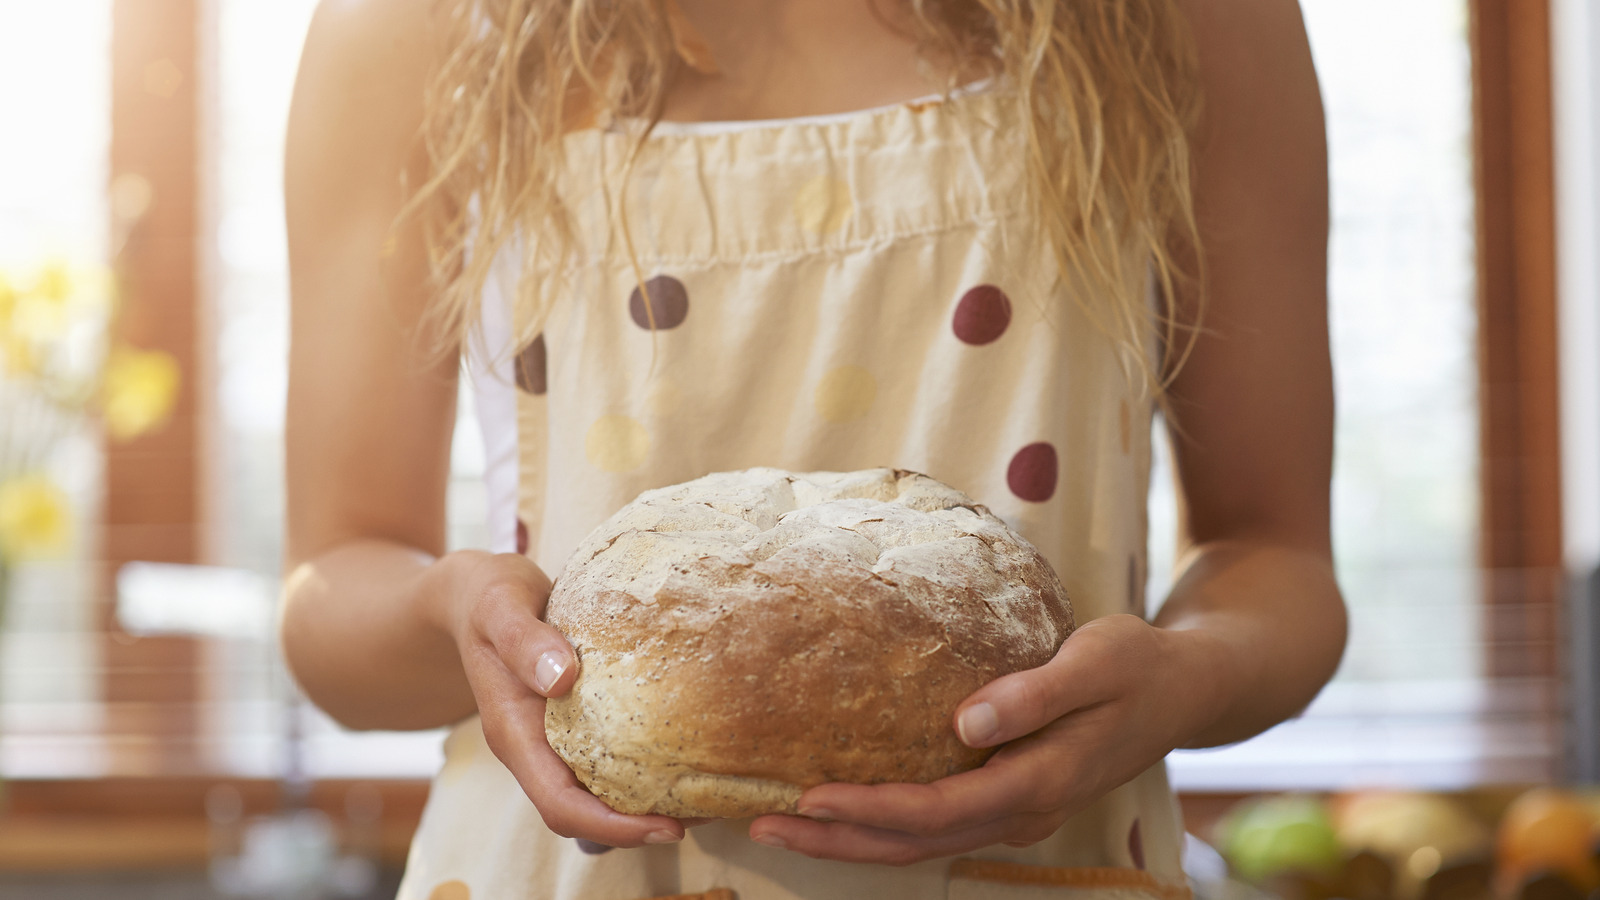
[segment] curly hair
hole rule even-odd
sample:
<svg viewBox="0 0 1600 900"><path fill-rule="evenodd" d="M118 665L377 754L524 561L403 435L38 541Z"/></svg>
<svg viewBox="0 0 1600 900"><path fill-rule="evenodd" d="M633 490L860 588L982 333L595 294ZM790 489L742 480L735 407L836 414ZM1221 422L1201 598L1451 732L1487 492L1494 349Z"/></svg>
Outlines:
<svg viewBox="0 0 1600 900"><path fill-rule="evenodd" d="M1198 58L1176 0L881 0L904 7L924 63L952 90L960 72L991 71L1026 127L1026 172L1037 220L1063 278L1091 321L1119 343L1153 395L1161 396L1198 333L1198 307L1185 318L1173 306L1180 286L1199 281L1200 247L1192 191L1191 139L1199 115ZM429 87L422 135L431 166L428 180L412 190L409 212L420 215L438 295L429 320L442 350L460 346L477 320L481 293L501 249L516 239L522 249L518 320L529 338L540 328L550 294L538 283L563 267L573 249L573 228L559 186L566 133L609 118L657 122L676 66L712 66L672 0L440 0L448 25L445 52ZM1128 275L1147 267L1152 282ZM650 131L639 130L636 152Z"/></svg>

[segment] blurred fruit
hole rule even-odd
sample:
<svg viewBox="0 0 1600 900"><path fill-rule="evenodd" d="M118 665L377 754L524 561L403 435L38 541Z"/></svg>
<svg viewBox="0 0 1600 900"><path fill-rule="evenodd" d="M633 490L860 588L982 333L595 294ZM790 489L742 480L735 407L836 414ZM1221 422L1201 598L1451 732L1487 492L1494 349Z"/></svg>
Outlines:
<svg viewBox="0 0 1600 900"><path fill-rule="evenodd" d="M1395 869L1389 860L1368 850L1358 850L1344 861L1338 887L1337 895L1346 900L1389 900L1393 895L1396 879Z"/></svg>
<svg viewBox="0 0 1600 900"><path fill-rule="evenodd" d="M1420 896L1424 881L1448 864L1488 851L1490 843L1490 829L1457 800L1441 795L1410 792L1372 791L1346 795L1333 804L1337 836L1348 849L1369 851L1387 860L1396 869L1396 895L1406 900Z"/></svg>
<svg viewBox="0 0 1600 900"><path fill-rule="evenodd" d="M1445 866L1424 881L1421 893L1421 900L1489 900L1492 896L1493 868L1489 859L1485 856Z"/></svg>
<svg viewBox="0 0 1600 900"><path fill-rule="evenodd" d="M1576 800L1588 810L1591 819L1600 829L1600 790L1589 789L1575 792L1573 795Z"/></svg>
<svg viewBox="0 0 1600 900"><path fill-rule="evenodd" d="M1584 895L1600 887L1600 870L1592 855L1595 824L1587 806L1569 793L1549 788L1537 788L1520 795L1501 818L1496 845L1496 855L1502 886L1521 886L1533 876L1546 872L1558 872Z"/></svg>
<svg viewBox="0 0 1600 900"><path fill-rule="evenodd" d="M1515 893L1515 900L1584 900L1585 892L1581 891L1559 872L1548 871L1526 878Z"/></svg>
<svg viewBox="0 0 1600 900"><path fill-rule="evenodd" d="M1235 806L1218 825L1218 847L1241 878L1259 883L1273 876L1288 873L1332 874L1339 868L1343 854L1326 809L1318 799L1305 796L1288 795L1249 799Z"/></svg>
<svg viewBox="0 0 1600 900"><path fill-rule="evenodd" d="M1337 879L1330 874L1321 874L1300 870L1289 870L1270 875L1259 883L1262 894L1277 900L1346 900L1338 889Z"/></svg>

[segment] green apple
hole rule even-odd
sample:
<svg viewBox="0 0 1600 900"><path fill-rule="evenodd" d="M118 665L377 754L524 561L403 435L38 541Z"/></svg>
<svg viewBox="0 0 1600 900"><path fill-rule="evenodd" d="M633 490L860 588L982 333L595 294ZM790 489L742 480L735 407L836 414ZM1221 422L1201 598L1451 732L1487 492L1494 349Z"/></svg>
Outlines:
<svg viewBox="0 0 1600 900"><path fill-rule="evenodd" d="M1325 805L1315 798L1298 794L1247 799L1232 809L1218 826L1219 848L1239 877L1258 883L1279 874L1298 872L1325 874L1335 872L1343 859L1343 852Z"/></svg>

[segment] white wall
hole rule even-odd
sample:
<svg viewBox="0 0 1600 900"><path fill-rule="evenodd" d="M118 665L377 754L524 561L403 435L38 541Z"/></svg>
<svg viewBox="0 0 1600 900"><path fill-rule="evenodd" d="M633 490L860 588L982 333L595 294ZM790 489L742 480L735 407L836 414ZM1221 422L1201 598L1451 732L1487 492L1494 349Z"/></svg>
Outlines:
<svg viewBox="0 0 1600 900"><path fill-rule="evenodd" d="M1566 664L1568 678L1565 776L1572 781L1600 784L1600 609L1595 608L1600 601L1600 510L1600 11L1593 0L1555 0L1552 6L1556 117L1560 290L1560 328L1565 554L1572 587L1566 623L1570 640Z"/></svg>
<svg viewBox="0 0 1600 900"><path fill-rule="evenodd" d="M1564 512L1566 558L1574 573L1585 574L1600 566L1600 7L1592 0L1557 0L1552 4L1555 64L1560 287Z"/></svg>

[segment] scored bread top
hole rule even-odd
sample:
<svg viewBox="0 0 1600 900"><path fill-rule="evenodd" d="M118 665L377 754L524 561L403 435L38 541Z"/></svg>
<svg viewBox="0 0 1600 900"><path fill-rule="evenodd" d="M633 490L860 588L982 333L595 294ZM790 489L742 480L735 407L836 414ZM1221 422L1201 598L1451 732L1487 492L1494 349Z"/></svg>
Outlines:
<svg viewBox="0 0 1600 900"><path fill-rule="evenodd" d="M552 745L596 795L623 812L687 815L742 815L790 808L800 789L826 782L930 781L980 764L988 753L962 746L950 725L956 704L999 675L1042 665L1073 629L1071 610L1058 578L1036 549L980 504L927 476L900 470L794 474L773 468L717 474L645 493L590 534L569 560L550 598L547 616L579 653L580 675L571 693L547 704L546 729Z"/></svg>

